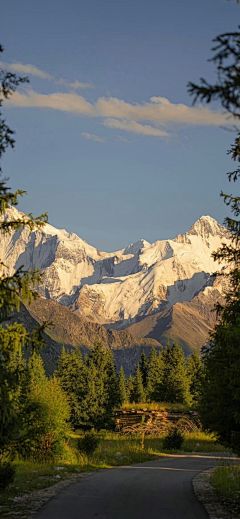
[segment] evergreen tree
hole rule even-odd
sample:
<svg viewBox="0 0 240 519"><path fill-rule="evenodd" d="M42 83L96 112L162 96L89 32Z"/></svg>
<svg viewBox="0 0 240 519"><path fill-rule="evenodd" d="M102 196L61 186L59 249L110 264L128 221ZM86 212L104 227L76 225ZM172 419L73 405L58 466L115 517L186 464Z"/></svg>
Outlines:
<svg viewBox="0 0 240 519"><path fill-rule="evenodd" d="M124 371L122 365L121 367L118 374L118 378L119 396L119 401L120 405L125 404L128 400L126 386L126 380Z"/></svg>
<svg viewBox="0 0 240 519"><path fill-rule="evenodd" d="M113 426L113 413L114 407L120 404L119 396L118 375L117 377L116 368L114 362L112 351L108 349L105 354L105 388L107 397L106 400L106 414L109 418L110 422Z"/></svg>
<svg viewBox="0 0 240 519"><path fill-rule="evenodd" d="M22 357L22 353L17 351L11 347L11 341L9 345L9 341L10 337L4 334L3 340L5 341L0 344L0 463L2 457L5 457L13 447L14 440L18 434L21 427L21 401L22 385L26 372L25 363ZM1 335L1 326L0 328L0 337Z"/></svg>
<svg viewBox="0 0 240 519"><path fill-rule="evenodd" d="M133 393L134 389L133 380L133 376L131 375L130 374L126 382L126 383L127 401L131 403L133 402Z"/></svg>
<svg viewBox="0 0 240 519"><path fill-rule="evenodd" d="M188 357L187 362L187 373L189 380L190 385L189 388L191 397L194 404L198 403L201 393L203 383L204 379L203 370L203 363L199 355L199 351L195 348L192 354Z"/></svg>
<svg viewBox="0 0 240 519"><path fill-rule="evenodd" d="M29 347L34 349L42 346L41 332L45 325L37 330L30 333L21 325L16 324L4 327L0 324L0 455L4 455L19 431L18 397L20 389L21 380L24 374L21 357L23 348ZM22 267L18 268L14 274L10 276L6 265L0 260L1 273L0 282L0 323L6 320L11 312L20 307L20 298L25 302L31 302L31 297L36 298L37 294L34 289L34 285L41 283L41 276L39 270L25 271ZM13 231L28 228L30 232L37 227L41 227L47 221L46 214L34 219L32 215L14 220L4 218L9 204L16 206L18 202L18 196L22 196L25 192L20 190L13 193L4 180L0 180L0 230L2 234L7 234ZM14 132L10 129L2 115L1 108L4 100L10 97L20 84L26 82L28 78L21 78L0 68L0 161L8 147L13 148L15 143ZM4 51L0 44L0 54ZM0 166L0 175L2 175L2 170Z"/></svg>
<svg viewBox="0 0 240 519"><path fill-rule="evenodd" d="M86 424L86 428L94 427L97 429L112 427L113 425L113 411L115 406L119 404L118 383L111 350L104 351L102 343L100 341L95 343L94 348L86 359L87 379L87 385L86 397L83 403L84 408L84 412L88 418Z"/></svg>
<svg viewBox="0 0 240 519"><path fill-rule="evenodd" d="M150 402L154 402L161 401L161 389L163 377L163 357L161 351L158 356L156 350L153 346L150 353L149 364L147 380L147 397Z"/></svg>
<svg viewBox="0 0 240 519"><path fill-rule="evenodd" d="M147 385L148 372L149 366L149 359L146 355L144 350L141 355L139 363L139 367L141 372L143 384L144 389L146 389Z"/></svg>
<svg viewBox="0 0 240 519"><path fill-rule="evenodd" d="M47 380L47 379L44 366L43 361L39 353L35 351L32 351L27 366L27 382L28 386L32 389L37 385L40 389L45 387Z"/></svg>
<svg viewBox="0 0 240 519"><path fill-rule="evenodd" d="M227 228L232 234L232 242L230 246L224 244L213 256L216 261L225 261L228 265L228 278L229 288L225 295L225 300L223 305L218 304L216 308L219 320L211 337L210 347L204 349L205 377L202 393L201 406L201 419L205 427L216 433L222 442L233 448L235 452L240 453L240 380L239 376L240 368L240 219L240 197L225 194L221 192L224 201L231 209L233 217L226 217L224 221ZM213 49L215 53L211 60L217 67L217 80L215 84L211 84L202 78L200 85L189 83L189 91L194 97L194 101L200 100L208 103L214 100L220 100L221 104L230 116L234 116L236 125L238 124L240 117L240 31L222 34L216 37L214 41L215 45ZM240 132L235 125L237 133L234 143L228 153L237 165L232 172L227 173L229 181L237 181L240 175Z"/></svg>
<svg viewBox="0 0 240 519"><path fill-rule="evenodd" d="M61 386L67 395L71 410L71 422L74 427L81 427L85 422L85 417L83 414L82 403L85 398L87 389L87 373L80 350L77 349L68 353L63 347L62 353L58 360L58 368L56 372L56 376L60 382Z"/></svg>
<svg viewBox="0 0 240 519"><path fill-rule="evenodd" d="M145 394L143 384L141 371L139 366L138 365L135 376L133 380L133 391L131 395L131 398L134 403L144 403L145 401Z"/></svg>
<svg viewBox="0 0 240 519"><path fill-rule="evenodd" d="M175 403L183 403L187 404L190 403L189 382L185 365L185 361L184 354L182 349L178 343L174 343L171 348L169 343L163 353L164 368L163 371L163 381L161 387L161 397L162 401L170 402Z"/></svg>

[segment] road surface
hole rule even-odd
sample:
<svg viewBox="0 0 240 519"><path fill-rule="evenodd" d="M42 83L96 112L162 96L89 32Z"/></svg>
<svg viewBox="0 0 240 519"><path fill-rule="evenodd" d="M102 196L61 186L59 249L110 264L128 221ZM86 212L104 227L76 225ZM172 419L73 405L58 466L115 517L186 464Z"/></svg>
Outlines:
<svg viewBox="0 0 240 519"><path fill-rule="evenodd" d="M183 456L185 455L161 459L151 462L115 468L94 473L76 483L72 484L46 504L36 515L36 519L207 519L208 516L203 506L197 501L192 488L192 480L198 473L215 465L215 457L200 455Z"/></svg>

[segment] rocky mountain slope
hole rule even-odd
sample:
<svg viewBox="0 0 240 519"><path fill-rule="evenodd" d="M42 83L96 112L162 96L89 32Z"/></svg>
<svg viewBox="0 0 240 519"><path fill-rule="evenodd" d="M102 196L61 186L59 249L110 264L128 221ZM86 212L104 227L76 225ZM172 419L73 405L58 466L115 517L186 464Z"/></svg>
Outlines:
<svg viewBox="0 0 240 519"><path fill-rule="evenodd" d="M62 345L74 347L82 346L88 349L92 349L95 341L100 340L108 347L113 350L132 348L136 346L162 346L154 339L147 339L134 336L127 330L119 331L108 329L96 323L92 323L72 313L68 308L63 306L56 302L40 297L35 301L32 301L31 305L26 306L28 313L40 324L47 320L53 323L48 329L47 333L54 341Z"/></svg>
<svg viewBox="0 0 240 519"><path fill-rule="evenodd" d="M196 346L200 348L206 341L215 321L215 317L212 311L215 303L222 298L223 289L222 278L216 278L215 272L225 269L224 265L213 261L212 252L218 249L223 242L229 243L232 236L210 216L203 216L184 234L180 234L174 239L157 241L152 244L141 240L121 250L112 253L100 252L73 233L56 229L47 223L42 230L36 230L30 234L26 228L21 232L13 232L9 235L1 236L0 259L8 265L10 274L22 264L27 270L36 267L44 270L43 283L38 289L41 298L26 310L32 318L39 322L50 318L55 324L48 333L49 337L59 345L64 343L72 347L79 345L89 348L97 338L116 351L124 351L124 348L142 348L143 344L140 339L144 336L145 346L150 347L146 339L156 340L165 345L168 338L179 341L187 354ZM6 215L6 219L19 218L23 214L10 206Z"/></svg>
<svg viewBox="0 0 240 519"><path fill-rule="evenodd" d="M148 338L139 338L132 335L128 330L124 331L107 330L103 326L96 323L91 323L80 317L74 314L67 308L54 301L39 297L36 301L32 301L31 305L20 304L20 312L16 312L6 324L10 324L17 322L22 324L31 332L37 325L47 321L52 323L43 335L47 348L42 350L42 355L48 372L52 372L56 367L58 358L61 352L63 345L69 349L79 347L84 354L93 348L95 341L101 340L106 348L110 348L113 352L115 363L118 370L122 364L125 372L130 373L134 366L138 361L143 350L149 352L152 346L155 346L157 350L162 348L161 344L154 339Z"/></svg>
<svg viewBox="0 0 240 519"><path fill-rule="evenodd" d="M182 347L186 356L192 353L193 348L201 348L207 341L216 321L216 313L214 310L216 302L223 302L222 290L219 291L220 285L218 278L214 283L213 287L206 287L204 291L200 292L189 302L177 303L166 309L146 317L137 323L131 325L126 329L137 337L157 338L165 348L168 340L179 342Z"/></svg>

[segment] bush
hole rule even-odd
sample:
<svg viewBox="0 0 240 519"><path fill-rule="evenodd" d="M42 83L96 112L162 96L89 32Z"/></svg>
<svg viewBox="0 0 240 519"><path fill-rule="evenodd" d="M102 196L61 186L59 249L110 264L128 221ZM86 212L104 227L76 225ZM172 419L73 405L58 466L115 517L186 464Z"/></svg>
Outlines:
<svg viewBox="0 0 240 519"><path fill-rule="evenodd" d="M100 443L100 439L94 432L90 432L85 434L84 437L78 439L77 446L79 451L89 455L93 454L95 450L96 450Z"/></svg>
<svg viewBox="0 0 240 519"><path fill-rule="evenodd" d="M5 489L12 483L13 483L15 476L15 467L9 462L1 462L0 465L0 490L4 490Z"/></svg>
<svg viewBox="0 0 240 519"><path fill-rule="evenodd" d="M184 441L184 436L182 432L177 428L176 427L169 431L169 432L165 438L164 439L163 444L163 448L166 450L176 450L180 449Z"/></svg>
<svg viewBox="0 0 240 519"><path fill-rule="evenodd" d="M70 427L68 423L70 416L70 408L67 397L55 376L49 379L45 376L43 363L39 353L31 356L28 367L29 371L30 382L26 392L24 408L22 412L23 420L21 435L15 448L22 458L32 458L39 462L56 461L63 458L65 445L70 433Z"/></svg>

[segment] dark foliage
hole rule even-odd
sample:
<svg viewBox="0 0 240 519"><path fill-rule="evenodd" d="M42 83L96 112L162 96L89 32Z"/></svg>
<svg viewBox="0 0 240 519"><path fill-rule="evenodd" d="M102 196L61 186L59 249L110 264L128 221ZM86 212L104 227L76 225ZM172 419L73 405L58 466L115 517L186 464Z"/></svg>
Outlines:
<svg viewBox="0 0 240 519"><path fill-rule="evenodd" d="M164 437L163 445L163 449L166 450L180 450L184 441L184 436L182 432L176 428L176 427L169 431L169 432L165 438Z"/></svg>
<svg viewBox="0 0 240 519"><path fill-rule="evenodd" d="M61 386L66 393L68 397L71 410L71 421L74 427L80 427L86 430L93 428L99 430L102 428L113 428L115 424L113 413L114 408L120 404L120 398L119 379L117 376L112 353L110 349L105 351L101 342L96 342L93 349L90 354L85 356L84 361L79 351L66 352L64 348L58 364L58 369L56 375L60 382Z"/></svg>
<svg viewBox="0 0 240 519"><path fill-rule="evenodd" d="M8 486L14 482L15 474L15 468L13 464L9 462L1 462L0 465L0 490L5 490Z"/></svg>
<svg viewBox="0 0 240 519"><path fill-rule="evenodd" d="M37 297L36 285L41 284L41 272L36 269L32 271L27 271L22 267L18 268L14 274L10 275L7 266L0 259L0 267L1 271L0 282L0 459L10 453L13 457L17 441L22 434L23 418L22 396L24 380L26 375L26 364L23 360L22 353L27 347L30 351L39 350L44 344L42 337L42 332L46 326L46 322L30 333L21 325L16 323L4 327L1 323L7 320L12 312L19 309L21 300L29 303ZM17 206L19 197L26 193L21 190L13 192L7 184L7 179L0 179L0 231L1 235L10 233L14 230L22 231L26 227L30 232L43 226L47 220L46 213L35 219L32 214L19 219L6 218L6 212L10 205ZM0 160L9 147L13 148L15 144L14 133L9 127L3 117L1 108L4 101L10 97L20 85L28 81L28 78L22 78L0 68ZM0 53L4 51L0 44ZM3 173L0 166L0 178Z"/></svg>
<svg viewBox="0 0 240 519"><path fill-rule="evenodd" d="M77 446L79 451L85 453L86 455L90 455L93 454L98 447L100 443L100 439L95 432L87 432L83 437L78 439Z"/></svg>
<svg viewBox="0 0 240 519"><path fill-rule="evenodd" d="M204 426L217 434L221 442L231 447L238 453L240 452L239 438L240 434L240 287L240 197L222 193L221 194L226 205L231 209L233 217L226 217L224 222L227 228L232 234L232 242L230 246L224 245L212 255L216 261L225 261L229 268L226 274L228 286L226 293L224 305L218 304L216 308L219 320L211 337L210 347L204 349L205 377L202 387L201 406L201 419ZM237 181L240 175L240 133L237 125L240 119L240 30L219 35L214 41L215 45L213 49L215 53L211 60L217 68L217 80L215 84L210 84L205 79L200 79L200 85L189 83L189 91L194 97L194 103L198 100L209 103L215 100L219 100L229 116L234 118L234 128L237 133L234 143L228 153L236 164L235 170L227 173L229 181Z"/></svg>

